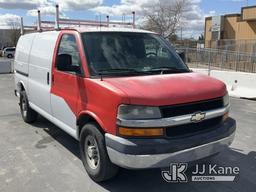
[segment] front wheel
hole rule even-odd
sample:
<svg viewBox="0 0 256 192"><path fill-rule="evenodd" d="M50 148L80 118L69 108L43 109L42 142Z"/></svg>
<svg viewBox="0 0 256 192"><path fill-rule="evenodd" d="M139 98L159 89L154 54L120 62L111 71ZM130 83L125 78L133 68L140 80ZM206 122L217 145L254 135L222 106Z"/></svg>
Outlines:
<svg viewBox="0 0 256 192"><path fill-rule="evenodd" d="M88 174L94 181L99 182L107 180L113 177L117 174L118 170L118 167L111 162L108 156L107 151L105 145L104 135L99 131L99 128L97 124L93 123L88 123L82 128L80 136L80 150L82 161L86 170Z"/></svg>

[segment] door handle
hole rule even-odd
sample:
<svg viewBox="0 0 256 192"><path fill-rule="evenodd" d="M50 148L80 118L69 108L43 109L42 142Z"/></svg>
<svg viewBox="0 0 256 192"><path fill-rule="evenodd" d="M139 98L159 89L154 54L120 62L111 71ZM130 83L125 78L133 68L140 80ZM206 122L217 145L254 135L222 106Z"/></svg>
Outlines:
<svg viewBox="0 0 256 192"><path fill-rule="evenodd" d="M47 73L47 82L48 86L50 82L50 75L48 71Z"/></svg>

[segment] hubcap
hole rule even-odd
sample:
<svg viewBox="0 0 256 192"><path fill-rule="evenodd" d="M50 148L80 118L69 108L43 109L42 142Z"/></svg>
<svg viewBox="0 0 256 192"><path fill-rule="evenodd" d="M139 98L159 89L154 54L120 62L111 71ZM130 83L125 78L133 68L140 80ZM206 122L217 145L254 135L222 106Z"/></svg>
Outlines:
<svg viewBox="0 0 256 192"><path fill-rule="evenodd" d="M87 164L91 167L89 168L96 169L99 165L100 159L98 146L96 141L95 138L89 135L89 136L86 137L85 142L85 153Z"/></svg>

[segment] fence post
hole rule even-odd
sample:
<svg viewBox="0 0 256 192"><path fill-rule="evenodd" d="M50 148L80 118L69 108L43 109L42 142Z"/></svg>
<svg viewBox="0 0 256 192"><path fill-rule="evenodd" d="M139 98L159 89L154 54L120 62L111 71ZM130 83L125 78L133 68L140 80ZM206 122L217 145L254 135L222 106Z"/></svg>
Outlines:
<svg viewBox="0 0 256 192"><path fill-rule="evenodd" d="M198 51L200 51L200 47L196 49L196 63L198 69Z"/></svg>
<svg viewBox="0 0 256 192"><path fill-rule="evenodd" d="M224 51L222 49L221 54L221 71L223 68L223 61L224 57L223 59L224 55Z"/></svg>
<svg viewBox="0 0 256 192"><path fill-rule="evenodd" d="M252 67L252 71L250 72L254 73L254 71L256 67L255 68L256 62L256 53L254 54L253 55L253 51L251 57Z"/></svg>
<svg viewBox="0 0 256 192"><path fill-rule="evenodd" d="M252 63L252 71L250 72L254 73L254 70L256 73L255 69L256 71L256 52L255 54L256 48L256 44L253 46L252 47L251 61Z"/></svg>
<svg viewBox="0 0 256 192"><path fill-rule="evenodd" d="M187 66L188 64L188 47L185 48L185 53L186 57L185 59Z"/></svg>
<svg viewBox="0 0 256 192"><path fill-rule="evenodd" d="M238 50L236 56L235 70L237 73L238 69L238 60L240 56L240 54L241 42L239 42L239 45Z"/></svg>
<svg viewBox="0 0 256 192"><path fill-rule="evenodd" d="M211 50L209 50L208 57L208 76L210 76L211 66Z"/></svg>

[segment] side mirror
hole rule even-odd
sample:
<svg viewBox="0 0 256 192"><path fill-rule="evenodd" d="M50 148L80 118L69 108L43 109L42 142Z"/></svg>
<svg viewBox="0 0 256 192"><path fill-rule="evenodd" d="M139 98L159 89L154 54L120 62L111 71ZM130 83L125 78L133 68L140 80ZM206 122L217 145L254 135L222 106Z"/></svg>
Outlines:
<svg viewBox="0 0 256 192"><path fill-rule="evenodd" d="M72 56L68 54L62 54L57 56L56 65L57 69L61 71L69 71L72 64Z"/></svg>
<svg viewBox="0 0 256 192"><path fill-rule="evenodd" d="M79 66L76 66L72 65L72 56L68 54L60 54L62 55L58 55L57 58L56 62L56 66L58 70L68 72L77 74L81 74L81 70Z"/></svg>

